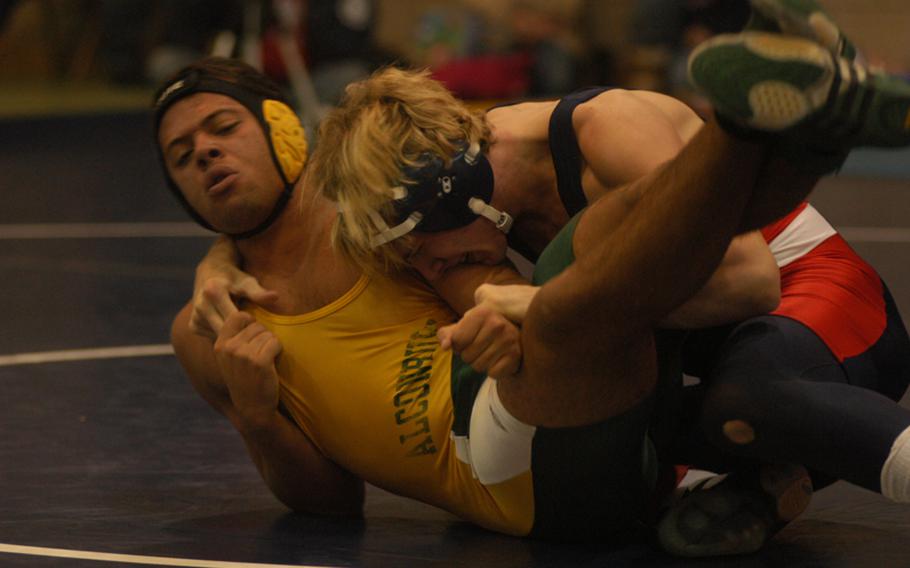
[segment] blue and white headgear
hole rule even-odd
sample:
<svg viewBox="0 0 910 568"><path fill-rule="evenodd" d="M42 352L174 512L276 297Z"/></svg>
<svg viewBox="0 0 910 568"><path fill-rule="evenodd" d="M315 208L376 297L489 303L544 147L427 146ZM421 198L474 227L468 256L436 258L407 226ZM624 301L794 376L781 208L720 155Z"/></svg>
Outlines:
<svg viewBox="0 0 910 568"><path fill-rule="evenodd" d="M422 154L419 166L404 168L402 184L393 188L394 196L394 226L390 227L376 210L371 212L374 223L382 230L371 239L371 247L375 248L403 236L415 229L429 233L449 230L466 226L481 216L490 220L498 229L507 234L514 222L510 215L491 206L490 202L494 187L494 178L491 165L476 142L464 148L452 158L452 164L448 168L440 157L431 153Z"/></svg>

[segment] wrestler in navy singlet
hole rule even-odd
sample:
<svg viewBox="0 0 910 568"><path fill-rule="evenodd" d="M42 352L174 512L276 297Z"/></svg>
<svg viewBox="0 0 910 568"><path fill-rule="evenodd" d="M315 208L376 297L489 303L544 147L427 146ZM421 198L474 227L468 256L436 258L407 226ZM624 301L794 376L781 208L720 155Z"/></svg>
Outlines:
<svg viewBox="0 0 910 568"><path fill-rule="evenodd" d="M787 217L762 231L782 269L782 303L772 314L750 319L735 326L691 332L684 351L688 371L703 379L699 389L685 393L685 415L694 438L676 448L674 459L707 468L728 469L741 463L738 459L800 462L827 475L814 475L817 487L837 477L880 492L879 473L895 438L910 425L910 411L892 403L901 398L910 383L910 341L896 306L880 276L848 246L812 207L804 204ZM573 109L606 89L588 89L561 99L550 119L550 146L557 175L559 194L568 213L572 216L588 204L580 182L583 164L572 122ZM723 423L735 419L747 421L756 432L753 443L734 444L722 434ZM805 250L794 251L789 244L802 241ZM802 237L788 240L790 233Z"/></svg>

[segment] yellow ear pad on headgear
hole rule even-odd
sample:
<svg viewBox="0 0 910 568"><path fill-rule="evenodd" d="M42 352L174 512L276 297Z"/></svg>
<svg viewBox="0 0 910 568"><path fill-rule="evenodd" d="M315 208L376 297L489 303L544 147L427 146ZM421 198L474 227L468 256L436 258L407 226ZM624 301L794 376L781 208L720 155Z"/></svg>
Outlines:
<svg viewBox="0 0 910 568"><path fill-rule="evenodd" d="M285 179L289 183L294 183L299 177L306 162L308 148L304 130L296 113L284 103L271 99L263 101L263 117L268 124L272 147L280 165Z"/></svg>

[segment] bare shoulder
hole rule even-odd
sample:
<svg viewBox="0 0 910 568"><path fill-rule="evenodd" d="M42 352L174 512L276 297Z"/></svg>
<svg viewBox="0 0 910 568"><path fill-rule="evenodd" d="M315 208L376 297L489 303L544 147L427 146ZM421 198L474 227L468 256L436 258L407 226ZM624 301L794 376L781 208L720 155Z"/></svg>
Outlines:
<svg viewBox="0 0 910 568"><path fill-rule="evenodd" d="M683 103L666 95L654 92L611 89L578 106L573 115L573 123L586 168L583 177L583 187L590 201L607 191L640 178L674 157L701 126L701 119Z"/></svg>
<svg viewBox="0 0 910 568"><path fill-rule="evenodd" d="M689 106L677 99L661 93L641 90L610 89L579 105L573 115L573 123L578 131L586 126L607 120L611 124L636 123L661 121L673 125L677 130L684 131L701 126L701 120Z"/></svg>
<svg viewBox="0 0 910 568"><path fill-rule="evenodd" d="M505 138L537 139L544 140L548 137L549 118L558 101L541 101L527 102L495 108L487 112L486 116L497 138L501 140Z"/></svg>

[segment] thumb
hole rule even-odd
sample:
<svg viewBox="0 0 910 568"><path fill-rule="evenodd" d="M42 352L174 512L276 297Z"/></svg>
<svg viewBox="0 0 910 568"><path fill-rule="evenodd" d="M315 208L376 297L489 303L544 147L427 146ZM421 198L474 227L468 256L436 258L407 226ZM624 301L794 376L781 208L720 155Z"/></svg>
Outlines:
<svg viewBox="0 0 910 568"><path fill-rule="evenodd" d="M486 303L501 313L505 313L508 309L509 305L513 302L517 290L527 287L523 285L498 285L486 283L479 286L475 291L475 305Z"/></svg>
<svg viewBox="0 0 910 568"><path fill-rule="evenodd" d="M255 278L250 277L238 283L234 291L235 295L243 297L256 304L265 307L272 305L278 301L279 297L278 293L272 290L269 290L261 286Z"/></svg>
<svg viewBox="0 0 910 568"><path fill-rule="evenodd" d="M477 287L474 294L475 305L479 305L485 301L491 301L496 299L497 297L499 286L487 283L484 283Z"/></svg>
<svg viewBox="0 0 910 568"><path fill-rule="evenodd" d="M452 336L454 332L455 323L447 326L440 327L437 332L437 337L440 342L440 347L445 350L451 349L452 343Z"/></svg>

